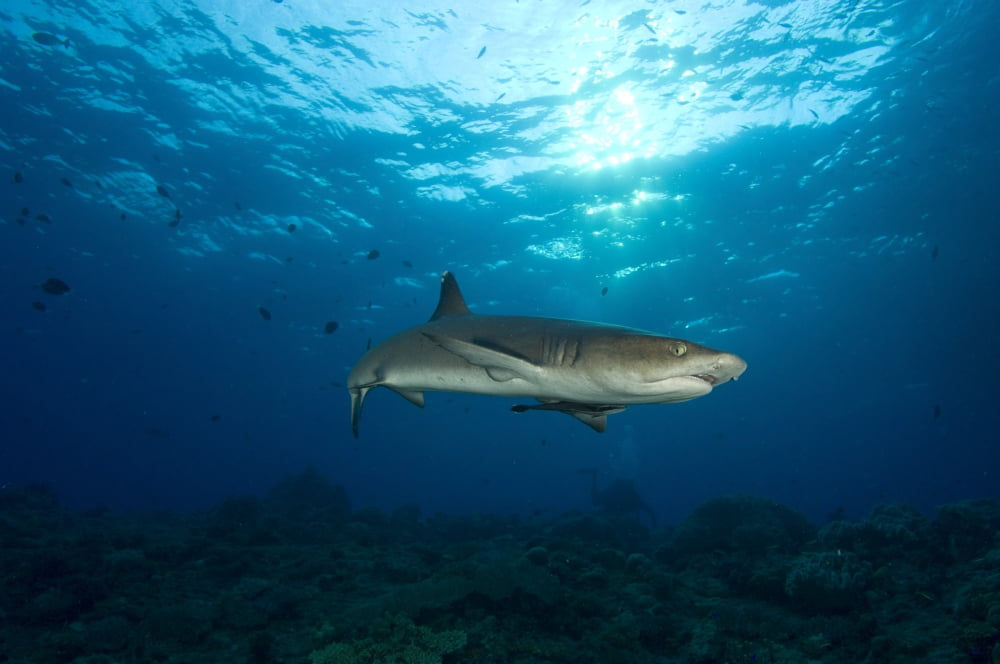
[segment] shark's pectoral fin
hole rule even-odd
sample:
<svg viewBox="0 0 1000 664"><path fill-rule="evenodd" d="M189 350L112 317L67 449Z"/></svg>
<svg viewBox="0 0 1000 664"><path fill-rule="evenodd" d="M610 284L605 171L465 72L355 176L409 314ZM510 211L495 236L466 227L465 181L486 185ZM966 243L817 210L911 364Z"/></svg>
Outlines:
<svg viewBox="0 0 1000 664"><path fill-rule="evenodd" d="M502 349L495 348L479 343L423 332L424 336L434 343L471 364L481 368L495 381L504 382L518 378L528 380L538 371L538 367L522 357L513 354Z"/></svg>
<svg viewBox="0 0 1000 664"><path fill-rule="evenodd" d="M515 405L510 409L515 412L524 412L528 410L559 411L568 414L582 422L599 433L603 433L606 428L606 423L607 416L624 411L627 407L618 405L600 405L565 402L546 402L533 405Z"/></svg>
<svg viewBox="0 0 1000 664"><path fill-rule="evenodd" d="M411 403L419 407L423 408L425 403L423 392L417 391L403 390L389 385L385 385L393 391L402 396Z"/></svg>

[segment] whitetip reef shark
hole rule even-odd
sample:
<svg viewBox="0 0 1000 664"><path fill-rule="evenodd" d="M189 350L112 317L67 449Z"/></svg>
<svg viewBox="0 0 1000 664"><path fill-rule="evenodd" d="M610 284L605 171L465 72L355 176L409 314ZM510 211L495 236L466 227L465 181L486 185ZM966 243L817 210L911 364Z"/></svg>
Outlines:
<svg viewBox="0 0 1000 664"><path fill-rule="evenodd" d="M453 274L443 272L438 306L428 322L401 332L370 349L351 370L346 384L351 398L351 425L356 438L363 404L368 392L379 385L393 390L421 408L426 390L538 399L538 404L512 406L512 411L547 410L567 413L601 433L606 429L606 416L623 411L629 405L683 402L710 393L715 386L740 377L748 366L741 357L686 341L626 327L554 318L473 314L467 306Z"/></svg>

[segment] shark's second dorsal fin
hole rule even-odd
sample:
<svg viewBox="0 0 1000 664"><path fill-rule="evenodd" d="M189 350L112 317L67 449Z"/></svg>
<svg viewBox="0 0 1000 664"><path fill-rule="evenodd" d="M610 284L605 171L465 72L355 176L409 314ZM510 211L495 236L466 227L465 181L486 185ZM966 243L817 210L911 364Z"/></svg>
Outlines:
<svg viewBox="0 0 1000 664"><path fill-rule="evenodd" d="M442 274L441 281L441 286L439 302L436 309L430 319L431 322L445 316L457 316L470 315L471 312L467 306L454 276L450 272L446 271Z"/></svg>

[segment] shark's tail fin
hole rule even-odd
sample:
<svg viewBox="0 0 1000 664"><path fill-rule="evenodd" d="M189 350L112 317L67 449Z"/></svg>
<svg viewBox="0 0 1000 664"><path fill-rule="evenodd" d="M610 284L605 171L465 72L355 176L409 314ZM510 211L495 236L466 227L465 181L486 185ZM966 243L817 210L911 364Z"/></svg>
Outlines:
<svg viewBox="0 0 1000 664"><path fill-rule="evenodd" d="M363 387L358 388L349 388L351 400L351 425L353 436L359 438L359 424L364 400L367 392L371 388Z"/></svg>

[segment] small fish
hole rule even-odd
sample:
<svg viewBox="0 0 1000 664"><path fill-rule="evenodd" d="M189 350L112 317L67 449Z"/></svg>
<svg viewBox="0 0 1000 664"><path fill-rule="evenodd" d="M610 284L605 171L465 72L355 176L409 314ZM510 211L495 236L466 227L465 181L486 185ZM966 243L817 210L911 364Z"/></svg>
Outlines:
<svg viewBox="0 0 1000 664"><path fill-rule="evenodd" d="M685 10L680 10L678 9L674 12L680 15L684 15L688 12Z"/></svg>
<svg viewBox="0 0 1000 664"><path fill-rule="evenodd" d="M413 265L411 261L407 260L403 260L401 264L408 268L413 268Z"/></svg>
<svg viewBox="0 0 1000 664"><path fill-rule="evenodd" d="M67 283L57 278L48 278L40 287L46 292L53 295L63 295L71 290Z"/></svg>
<svg viewBox="0 0 1000 664"><path fill-rule="evenodd" d="M478 59L482 57L485 53L488 47L484 46L483 46L476 57Z"/></svg>
<svg viewBox="0 0 1000 664"><path fill-rule="evenodd" d="M655 30L647 23L646 23L641 24L652 34L656 34Z"/></svg>
<svg viewBox="0 0 1000 664"><path fill-rule="evenodd" d="M242 208L241 204L237 201L235 201L234 204L235 209L241 212Z"/></svg>
<svg viewBox="0 0 1000 664"><path fill-rule="evenodd" d="M215 414L217 415L213 415L209 418L211 422L217 422L221 419L221 415Z"/></svg>
<svg viewBox="0 0 1000 664"><path fill-rule="evenodd" d="M935 404L933 410L933 419L936 420L940 418L942 410L940 404Z"/></svg>
<svg viewBox="0 0 1000 664"><path fill-rule="evenodd" d="M15 171L12 177L13 184L14 183L18 184L22 182L23 182L23 174L19 171Z"/></svg>
<svg viewBox="0 0 1000 664"><path fill-rule="evenodd" d="M810 108L809 111L814 117L814 118L818 120L819 118L819 114L814 110Z"/></svg>
<svg viewBox="0 0 1000 664"><path fill-rule="evenodd" d="M777 24L779 26L787 29L791 29L793 26L790 24L786 22L782 22Z"/></svg>
<svg viewBox="0 0 1000 664"><path fill-rule="evenodd" d="M495 99L495 102L498 102L506 96L506 92L502 93Z"/></svg>
<svg viewBox="0 0 1000 664"><path fill-rule="evenodd" d="M324 332L327 334L331 334L336 331L339 327L339 323L336 321L328 321L324 327Z"/></svg>
<svg viewBox="0 0 1000 664"><path fill-rule="evenodd" d="M32 301L31 306L36 310L42 312L46 311L47 307L43 302L37 301Z"/></svg>
<svg viewBox="0 0 1000 664"><path fill-rule="evenodd" d="M127 216L125 212L120 212L119 216L120 220L126 220Z"/></svg>
<svg viewBox="0 0 1000 664"><path fill-rule="evenodd" d="M292 223L287 225L287 232L292 233L294 233L297 229L297 228L296 224Z"/></svg>
<svg viewBox="0 0 1000 664"><path fill-rule="evenodd" d="M20 211L20 215L25 217L30 216L30 209L27 207L22 207Z"/></svg>
<svg viewBox="0 0 1000 664"><path fill-rule="evenodd" d="M176 228L179 224L179 218L175 218L168 222L168 227L172 228Z"/></svg>
<svg viewBox="0 0 1000 664"><path fill-rule="evenodd" d="M40 214L35 215L35 219L42 222L46 224L51 224L52 222L51 218L47 215L43 213L38 213Z"/></svg>
<svg viewBox="0 0 1000 664"><path fill-rule="evenodd" d="M372 339L370 336L367 341L367 345L366 349L369 350L371 350L372 344Z"/></svg>
<svg viewBox="0 0 1000 664"><path fill-rule="evenodd" d="M73 188L73 184L68 178L64 177L60 178L60 182L65 186L69 188Z"/></svg>
<svg viewBox="0 0 1000 664"><path fill-rule="evenodd" d="M937 244L935 244L932 249L931 256L932 254L932 260L937 260L937 259L939 255L939 248Z"/></svg>
<svg viewBox="0 0 1000 664"><path fill-rule="evenodd" d="M21 217L17 217L16 219L16 223L21 226L25 226L26 221L25 219Z"/></svg>
<svg viewBox="0 0 1000 664"><path fill-rule="evenodd" d="M602 296L606 296L609 290L607 286L606 286L602 288L601 293Z"/></svg>
<svg viewBox="0 0 1000 664"><path fill-rule="evenodd" d="M270 321L272 318L270 311L262 306L258 306L258 311L261 317L265 320Z"/></svg>
<svg viewBox="0 0 1000 664"><path fill-rule="evenodd" d="M169 199L170 195L166 188L162 185L158 184L156 187L156 192L161 196Z"/></svg>
<svg viewBox="0 0 1000 664"><path fill-rule="evenodd" d="M741 92L734 92L734 93L730 95L730 99L734 101L740 101L744 99L744 94Z"/></svg>
<svg viewBox="0 0 1000 664"><path fill-rule="evenodd" d="M367 255L367 259L370 260L374 260L380 257L380 252L376 249L371 249Z"/></svg>
<svg viewBox="0 0 1000 664"><path fill-rule="evenodd" d="M36 32L32 34L33 40L40 44L47 46L63 45L68 48L70 45L70 39L61 40L56 36L46 32Z"/></svg>

